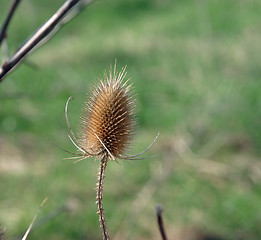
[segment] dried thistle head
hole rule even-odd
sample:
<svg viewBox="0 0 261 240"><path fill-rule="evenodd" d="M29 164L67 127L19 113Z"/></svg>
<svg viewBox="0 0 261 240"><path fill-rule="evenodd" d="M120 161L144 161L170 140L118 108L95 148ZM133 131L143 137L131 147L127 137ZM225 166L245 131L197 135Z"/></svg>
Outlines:
<svg viewBox="0 0 261 240"><path fill-rule="evenodd" d="M113 70L110 71L109 75L104 74L104 79L100 79L100 81L92 93L88 101L84 103L82 116L81 119L81 128L78 140L71 129L68 117L68 106L71 96L67 101L65 109L65 112L67 123L72 136L68 135L69 138L75 146L82 153L72 153L63 149L63 150L76 156L69 159L76 159L75 163L86 158L93 156L103 159L107 159L116 160L116 158L130 160L139 160L144 158L135 158L146 152L154 143L158 137L159 133L150 146L142 152L135 155L127 156L123 154L127 147L133 134L135 123L135 116L134 109L135 105L132 92L133 88L131 84L128 84L128 80L124 82L126 76L125 67L118 74L116 71L116 63Z"/></svg>
<svg viewBox="0 0 261 240"><path fill-rule="evenodd" d="M94 89L89 100L84 103L83 112L81 119L81 128L79 142L81 147L93 155L103 158L105 155L111 159L121 158L121 156L130 142L130 139L133 133L135 123L134 118L134 100L132 96L132 86L128 85L128 81L123 83L126 73L124 68L117 74L115 65L113 74L110 72L109 76L104 73L104 79L100 79L98 86Z"/></svg>

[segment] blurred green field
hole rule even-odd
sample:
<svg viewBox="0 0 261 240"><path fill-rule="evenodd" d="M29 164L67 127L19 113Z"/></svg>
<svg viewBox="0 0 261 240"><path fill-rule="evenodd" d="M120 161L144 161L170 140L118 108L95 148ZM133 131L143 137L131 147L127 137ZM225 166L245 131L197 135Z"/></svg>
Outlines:
<svg viewBox="0 0 261 240"><path fill-rule="evenodd" d="M39 215L36 226L27 239L101 239L95 200L95 187L99 162L90 158L73 165L71 160L63 160L68 154L60 150L56 145L72 151L77 151L67 137L68 131L64 115L65 103L70 95L74 98L69 107L69 115L73 129L77 130L82 103L99 77L117 60L119 69L127 64L127 76L133 82L137 96L138 127L129 154L140 152L150 144L160 129L160 138L145 156L156 156L147 160L131 162L109 163L104 186L104 207L110 234L114 240L138 239L160 239L154 208L158 202L164 207L164 219L169 239L181 240L196 239L201 233L212 234L224 239L241 239L256 240L261 239L261 163L260 159L261 135L261 0L213 0L209 1L169 0L116 0L112 1L96 1L65 26L47 43L38 49L0 84L0 225L6 228L7 239L18 239L25 232L44 197L49 198ZM10 25L7 42L11 54L45 21L53 14L64 1L40 0L23 0ZM4 21L10 1L2 0L0 11L0 24Z"/></svg>

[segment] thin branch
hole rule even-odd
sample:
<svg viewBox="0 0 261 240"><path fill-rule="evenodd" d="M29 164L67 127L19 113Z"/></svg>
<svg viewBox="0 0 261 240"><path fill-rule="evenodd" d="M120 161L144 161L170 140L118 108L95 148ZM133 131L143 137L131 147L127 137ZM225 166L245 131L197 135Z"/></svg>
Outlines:
<svg viewBox="0 0 261 240"><path fill-rule="evenodd" d="M82 0L67 0L49 20L34 34L28 39L25 43L13 56L9 61L4 62L0 69L0 83L8 73L16 67L21 60L23 60L26 55L47 36L52 32L57 25L64 17L77 3L81 1Z"/></svg>
<svg viewBox="0 0 261 240"><path fill-rule="evenodd" d="M160 205L158 205L155 207L157 218L157 220L159 228L162 238L162 240L167 240L167 236L166 235L164 226L163 221L162 215L163 209L164 208Z"/></svg>
<svg viewBox="0 0 261 240"><path fill-rule="evenodd" d="M2 45L2 41L6 38L7 33L7 29L12 17L13 16L16 9L20 1L21 0L14 0L12 4L6 19L1 30L0 35L0 46Z"/></svg>

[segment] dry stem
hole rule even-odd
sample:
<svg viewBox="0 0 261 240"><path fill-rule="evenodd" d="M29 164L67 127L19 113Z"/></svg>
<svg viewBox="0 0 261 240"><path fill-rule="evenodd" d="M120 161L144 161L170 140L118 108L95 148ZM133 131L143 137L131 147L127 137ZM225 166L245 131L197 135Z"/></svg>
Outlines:
<svg viewBox="0 0 261 240"><path fill-rule="evenodd" d="M79 9L74 12L73 17L78 14L82 8L92 2L92 0L85 0L87 1L79 0L67 0L48 21L27 40L11 58L11 59L3 63L0 69L0 84L7 74L15 68L32 50L40 44L45 42L50 39L48 38L56 32L59 27L57 27L59 23L61 23L62 19L72 10L75 5L81 3L81 5L79 5ZM8 20L6 24L5 23L6 27L2 29L1 34L4 40L6 29L10 20ZM14 11L10 11L11 17ZM16 9L17 4L12 8ZM14 3L19 2L18 0Z"/></svg>
<svg viewBox="0 0 261 240"><path fill-rule="evenodd" d="M100 164L100 166L98 176L97 191L97 195L96 199L97 199L98 210L100 225L102 229L103 233L103 238L104 240L108 240L110 239L109 234L107 228L104 212L102 201L103 195L102 196L103 187L103 183L105 175L105 172L108 160L107 156L105 156L101 159Z"/></svg>
<svg viewBox="0 0 261 240"><path fill-rule="evenodd" d="M1 29L0 36L0 46L2 45L2 41L6 38L7 33L7 29L16 9L17 9L17 7L20 2L20 0L14 0L9 11L5 21Z"/></svg>

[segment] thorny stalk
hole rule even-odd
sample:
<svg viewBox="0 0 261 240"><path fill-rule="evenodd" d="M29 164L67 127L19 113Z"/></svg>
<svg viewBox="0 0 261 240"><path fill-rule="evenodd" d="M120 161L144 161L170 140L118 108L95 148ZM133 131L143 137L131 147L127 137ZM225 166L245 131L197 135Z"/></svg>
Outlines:
<svg viewBox="0 0 261 240"><path fill-rule="evenodd" d="M105 172L108 160L108 159L105 154L105 156L101 159L100 164L100 166L98 175L97 190L97 194L96 198L98 207L98 211L100 224L103 232L103 238L104 240L108 240L110 239L109 234L107 228L106 221L104 213L103 205L102 200L103 196L102 191L103 193L103 184L105 176Z"/></svg>

